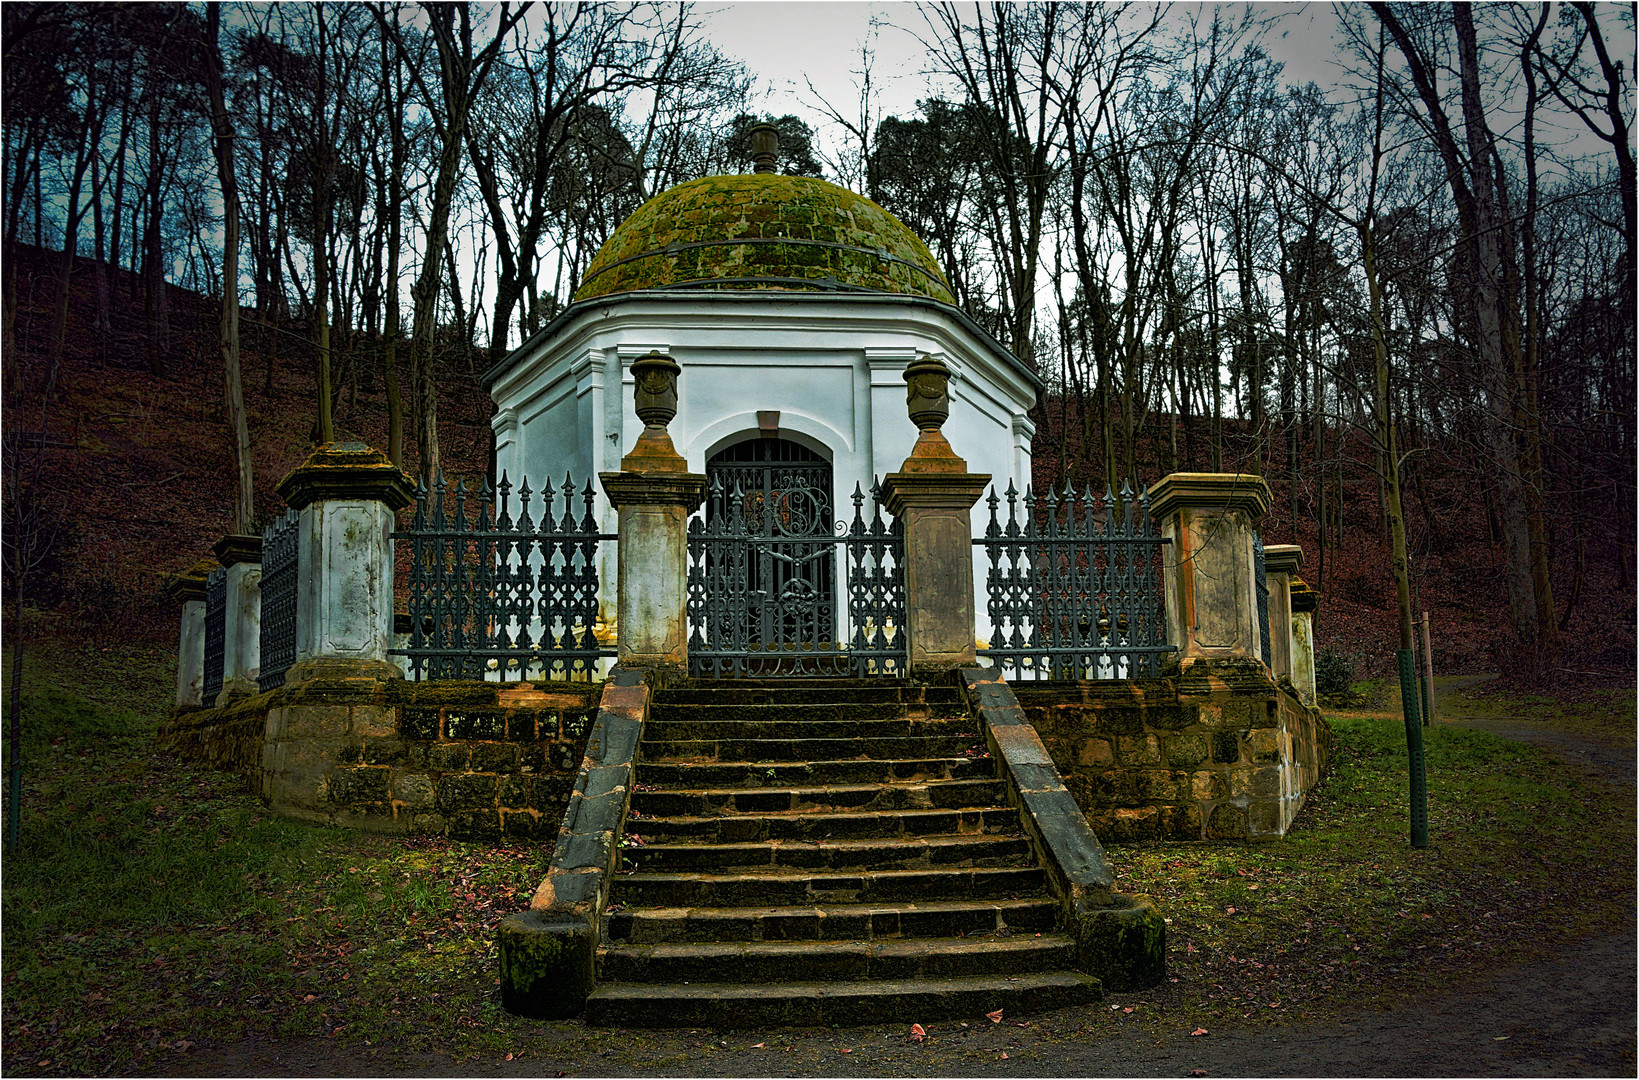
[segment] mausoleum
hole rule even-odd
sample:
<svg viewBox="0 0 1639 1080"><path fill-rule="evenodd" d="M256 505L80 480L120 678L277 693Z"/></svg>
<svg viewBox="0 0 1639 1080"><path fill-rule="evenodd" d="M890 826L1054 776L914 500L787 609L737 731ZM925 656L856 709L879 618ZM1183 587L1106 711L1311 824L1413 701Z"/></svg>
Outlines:
<svg viewBox="0 0 1639 1080"><path fill-rule="evenodd" d="M998 489L1029 484L1032 423L1027 415L1041 385L1038 377L957 307L936 262L922 241L892 215L862 196L822 180L775 174L771 171L695 179L652 198L616 229L592 262L570 306L491 370L486 381L496 405L497 474L533 480L570 473L580 478L615 469L642 429L634 410L634 360L658 351L680 364L678 412L668 431L690 470L724 486L721 498L708 497L707 514L741 494L779 488L786 530L792 510L809 511L801 526L816 532L846 526L856 485L863 493L905 461L918 432L904 422L905 368L922 355L943 361L950 371L951 416L944 432L978 474L990 474ZM833 573L821 556L807 567L814 601L843 615ZM608 590L599 598L602 622L614 623L614 597ZM613 582L613 545L605 548L602 581ZM980 638L990 630L982 598L977 605ZM614 532L614 509L602 505L604 531Z"/></svg>

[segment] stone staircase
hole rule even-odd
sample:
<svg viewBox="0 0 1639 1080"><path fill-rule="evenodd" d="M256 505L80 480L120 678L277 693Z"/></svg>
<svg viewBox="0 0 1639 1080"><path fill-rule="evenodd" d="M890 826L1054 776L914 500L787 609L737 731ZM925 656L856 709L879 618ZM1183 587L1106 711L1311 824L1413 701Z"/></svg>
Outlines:
<svg viewBox="0 0 1639 1080"><path fill-rule="evenodd" d="M1074 969L1076 943L1059 929L1060 905L957 687L921 686L886 679L694 683L656 693L640 747L618 867L603 915L587 1021L596 1025L689 1025L732 1026L905 1021L1057 1008L1099 999L1100 981Z"/></svg>

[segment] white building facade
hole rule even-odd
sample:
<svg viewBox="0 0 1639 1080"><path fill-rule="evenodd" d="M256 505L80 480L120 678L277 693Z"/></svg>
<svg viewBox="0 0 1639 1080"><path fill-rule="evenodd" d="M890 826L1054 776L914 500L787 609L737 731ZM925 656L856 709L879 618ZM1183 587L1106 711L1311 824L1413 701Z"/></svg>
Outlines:
<svg viewBox="0 0 1639 1080"><path fill-rule="evenodd" d="M692 471L712 475L720 462L748 459L749 442L780 439L810 463L828 462L835 519L851 519L853 490L899 469L918 433L906 416L904 368L922 354L942 360L952 370L950 417L943 431L972 472L992 474L997 493L1028 485L1037 377L954 305L927 250L898 221L857 195L818 180L752 175L691 182L651 200L617 231L594 262L575 302L493 369L486 380L495 403L496 471L514 481L561 484L566 473L581 485L601 472L614 471L643 428L634 411L631 361L656 350L680 364L678 413L668 432ZM667 202L688 204L691 187L731 208L692 228L666 216ZM793 201L801 210L785 228L808 231L808 236L746 236L735 231L763 216L762 233L774 232ZM603 620L613 622L614 544L602 551ZM974 549L978 638L986 641L983 556ZM832 207L842 228L832 232L802 219ZM614 532L614 514L599 494L603 530ZM983 529L984 504L974 508L975 529Z"/></svg>

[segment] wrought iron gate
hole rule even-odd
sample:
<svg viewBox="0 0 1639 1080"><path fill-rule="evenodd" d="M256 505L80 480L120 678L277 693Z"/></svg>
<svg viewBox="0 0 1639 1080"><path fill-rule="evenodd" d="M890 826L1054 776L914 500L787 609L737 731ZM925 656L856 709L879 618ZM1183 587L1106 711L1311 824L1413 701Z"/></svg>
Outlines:
<svg viewBox="0 0 1639 1080"><path fill-rule="evenodd" d="M707 462L708 491L704 510L690 522L688 592L690 673L707 676L792 676L903 675L905 671L903 536L898 524L884 522L876 488L873 484L871 519L863 517L865 494L856 484L853 522L835 521L829 463L800 445L785 440L763 438L737 444Z"/></svg>

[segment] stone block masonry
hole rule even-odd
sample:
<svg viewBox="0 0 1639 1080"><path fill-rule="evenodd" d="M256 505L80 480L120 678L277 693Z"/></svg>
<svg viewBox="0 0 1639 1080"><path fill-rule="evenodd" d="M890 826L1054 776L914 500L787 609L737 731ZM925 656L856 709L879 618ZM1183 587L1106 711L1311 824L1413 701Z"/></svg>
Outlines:
<svg viewBox="0 0 1639 1080"><path fill-rule="evenodd" d="M179 711L162 732L162 741L179 754L245 775L252 788L279 813L298 819L381 832L433 834L471 840L534 839L555 837L581 763L600 687L584 684L417 683L339 678L308 680L215 709Z"/></svg>
<svg viewBox="0 0 1639 1080"><path fill-rule="evenodd" d="M1258 840L1283 836L1329 761L1332 732L1317 710L1306 706L1255 660L1220 660L1192 665L1183 676L1154 680L1015 683L1013 690L1097 835L1109 842L1152 840Z"/></svg>

